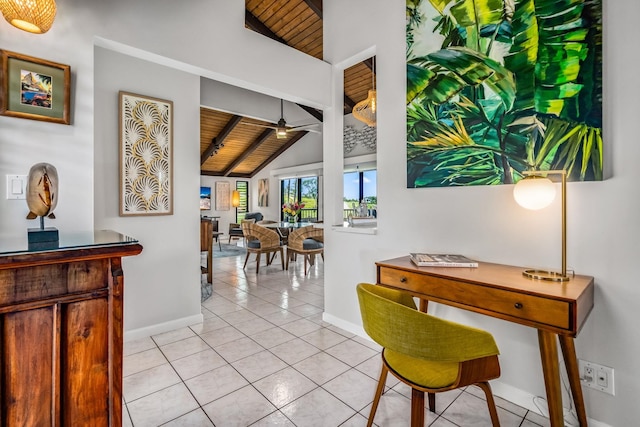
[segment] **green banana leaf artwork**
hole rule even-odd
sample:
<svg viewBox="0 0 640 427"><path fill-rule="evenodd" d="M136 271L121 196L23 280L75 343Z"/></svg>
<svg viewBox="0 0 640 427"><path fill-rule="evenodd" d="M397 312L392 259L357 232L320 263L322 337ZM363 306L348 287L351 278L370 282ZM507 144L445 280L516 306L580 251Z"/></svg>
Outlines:
<svg viewBox="0 0 640 427"><path fill-rule="evenodd" d="M570 181L603 180L602 101L602 0L406 0L407 114L407 184L409 188L428 187L511 184L520 180L524 170L566 170Z"/></svg>

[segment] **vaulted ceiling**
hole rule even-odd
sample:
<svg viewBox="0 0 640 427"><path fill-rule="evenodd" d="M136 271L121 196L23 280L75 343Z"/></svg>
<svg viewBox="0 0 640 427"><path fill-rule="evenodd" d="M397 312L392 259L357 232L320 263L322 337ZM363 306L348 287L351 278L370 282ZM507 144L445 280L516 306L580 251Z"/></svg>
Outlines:
<svg viewBox="0 0 640 427"><path fill-rule="evenodd" d="M200 150L201 156L201 175L250 178L308 133L306 130L295 131L290 129L285 139L277 139L275 129L276 123L270 123L206 108L201 108L200 116L201 130ZM322 0L245 0L245 26L249 29L321 60L323 56ZM370 59L345 70L344 76L344 114L350 113L356 103L366 99L368 92L372 87L373 66ZM312 117L322 122L322 112L303 105L298 106L303 109Z"/></svg>

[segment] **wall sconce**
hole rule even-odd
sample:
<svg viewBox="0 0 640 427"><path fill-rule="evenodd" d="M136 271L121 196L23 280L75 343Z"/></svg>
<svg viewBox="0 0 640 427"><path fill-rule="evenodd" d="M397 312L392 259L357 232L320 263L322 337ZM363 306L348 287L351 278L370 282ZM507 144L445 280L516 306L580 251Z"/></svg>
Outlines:
<svg viewBox="0 0 640 427"><path fill-rule="evenodd" d="M523 275L528 278L560 282L571 280L567 274L566 263L566 170L550 170L548 171L524 171L525 178L519 181L514 188L514 198L519 205L528 209L537 210L541 209L549 205L553 201L556 191L553 183L546 177L550 175L561 175L561 186L562 244L562 263L561 272L548 271L542 270L524 270Z"/></svg>
<svg viewBox="0 0 640 427"><path fill-rule="evenodd" d="M39 34L47 32L52 26L56 13L56 5L55 0L0 0L0 10L5 18L11 25L28 32Z"/></svg>
<svg viewBox="0 0 640 427"><path fill-rule="evenodd" d="M240 204L240 195L238 191L236 190L235 189L232 193L231 198L231 204L232 206L237 208Z"/></svg>

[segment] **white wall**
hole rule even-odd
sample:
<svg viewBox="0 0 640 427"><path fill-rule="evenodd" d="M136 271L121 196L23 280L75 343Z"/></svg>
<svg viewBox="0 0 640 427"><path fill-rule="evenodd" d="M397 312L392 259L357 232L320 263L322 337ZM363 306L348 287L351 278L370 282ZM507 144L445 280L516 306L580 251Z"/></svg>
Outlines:
<svg viewBox="0 0 640 427"><path fill-rule="evenodd" d="M375 281L374 261L404 255L413 250L456 252L486 261L529 266L555 266L559 264L559 203L541 213L526 212L516 205L511 194L513 186L418 189L406 189L405 60L405 2L400 0L350 1L327 0L324 4L325 60L336 65L364 50L374 48L377 58L378 122L378 200L382 214L378 221L378 234L374 236L326 232L325 314L360 326L356 295L351 291L358 281ZM604 2L605 114L605 154L613 165L613 177L603 182L568 183L568 264L579 273L595 276L596 285L595 307L576 341L578 357L615 368L616 397L585 388L588 417L615 426L636 425L640 412L636 400L640 393L640 372L635 368L640 342L637 326L640 316L637 306L640 294L637 282L636 259L640 250L639 201L636 187L640 174L637 163L640 153L636 129L640 88L635 82L640 60L632 43L640 37L640 28L632 23L640 11L640 4L634 0ZM501 350L502 383L535 395L544 395L536 333L531 329L441 306L436 313L485 328L494 334ZM325 176L338 170L331 139L325 139ZM339 114L329 114L325 127L334 131L340 119ZM372 28L366 32L354 32L352 28ZM333 97L339 98L334 80Z"/></svg>
<svg viewBox="0 0 640 427"><path fill-rule="evenodd" d="M69 29L74 25L75 19L64 2L60 2L55 24L49 32L42 35L30 34L10 26L4 19L0 19L0 49L16 52L53 61L71 66L71 126L31 120L0 116L0 235L23 234L28 227L36 227L36 221L25 220L28 210L25 200L6 200L6 174L26 175L33 164L46 161L56 167L59 175L59 200L55 213L57 220L46 220L46 225L58 228L61 232L90 230L93 226L93 174L92 170L93 156L93 63L92 42L89 37L79 37L77 33Z"/></svg>
<svg viewBox="0 0 640 427"><path fill-rule="evenodd" d="M199 315L199 296L193 283L197 273L197 260L192 260L198 244L198 202L199 172L198 139L199 76L213 77L245 87L262 89L272 95L320 107L329 102L328 94L321 89L329 83L330 65L244 29L244 3L237 0L192 0L186 8L182 3L165 0L111 1L59 0L56 20L51 30L43 35L26 34L0 19L1 48L70 65L72 71L71 126L5 117L0 118L0 235L21 234L31 224L23 218L27 215L26 202L6 201L4 178L5 174L26 174L33 163L46 161L56 165L60 176L60 197L54 225L63 233L100 227L111 227L141 239L145 247L142 255L126 260L125 322L127 333L147 334L170 329ZM174 101L176 125L175 145L185 149L176 157L174 216L165 218L118 218L113 192L118 184L112 156L117 145L117 92L119 88ZM94 64L95 45L150 61L144 64L121 55L110 56L103 48L95 50L110 58L99 57ZM173 67L171 72L160 64ZM100 101L94 101L94 90Z"/></svg>
<svg viewBox="0 0 640 427"><path fill-rule="evenodd" d="M132 335L145 335L146 329L168 321L174 326L191 324L201 321L200 306L199 175L199 116L200 80L197 76L97 47L95 51L95 141L94 145L95 155L95 227L117 230L137 238L145 248L141 255L123 260L126 274L125 299L125 329ZM118 94L120 90L173 101L173 215L124 217L119 217L118 136ZM132 79L132 76L145 76L145 79Z"/></svg>
<svg viewBox="0 0 640 427"><path fill-rule="evenodd" d="M55 225L62 231L93 228L94 201L103 196L94 191L94 42L224 81L325 109L323 145L325 193L337 196L326 200L325 214L336 219L341 213L342 173L342 98L327 63L338 64L367 49L361 60L377 53L378 123L378 191L381 214L377 236L326 233L326 312L345 322L360 324L353 286L361 280L375 281L374 261L418 250L456 251L487 261L536 266L553 266L559 258L557 204L545 216L525 212L514 205L510 186L431 189L406 189L405 125L404 2L399 0L325 0L325 64L243 29L243 2L236 0L191 0L189 6L168 0L108 1L58 0L58 18L46 35L31 35L15 29L0 19L1 48L72 65L72 126L66 126L0 116L0 175L26 173L31 164L44 160L56 165L61 176L61 197ZM636 164L640 154L635 129L640 86L635 83L640 60L634 42L640 38L640 29L635 23L640 7L635 0L604 1L605 115L606 154L613 165L612 178L600 183L569 183L569 265L579 272L596 276L596 306L576 342L579 357L616 368L616 397L585 389L588 416L614 426L634 426L640 413L634 399L640 394L640 376L634 364L640 347L636 325L640 319L636 305L640 295L636 281L635 260L640 248L638 183L640 171ZM544 394L534 330L442 307L437 313L485 328L495 334L501 349L502 382L533 394ZM26 208L5 199L4 184L0 186L0 233L24 233ZM190 243L145 241L145 252L140 257L148 271L170 261L155 246L175 243L191 250ZM177 190L188 199L197 198L197 180L190 179L188 171ZM146 306L144 302L128 306L125 315L131 325L143 320ZM158 322L174 320L171 303L153 307ZM143 81L150 76L130 74L132 90L148 88ZM145 288L144 279L130 277L126 265L127 289ZM356 27L376 29L368 32L353 32ZM548 237L533 231L551 229ZM185 266L185 278L191 274L191 266ZM174 264L180 275L182 266Z"/></svg>

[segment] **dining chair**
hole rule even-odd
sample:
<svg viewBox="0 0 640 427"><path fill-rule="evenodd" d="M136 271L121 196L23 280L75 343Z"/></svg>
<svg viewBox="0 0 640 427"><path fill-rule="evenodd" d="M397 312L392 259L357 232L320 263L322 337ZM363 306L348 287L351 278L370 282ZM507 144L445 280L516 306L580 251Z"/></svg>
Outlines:
<svg viewBox="0 0 640 427"><path fill-rule="evenodd" d="M237 239L241 240L244 239L244 235L242 225L244 223L254 223L256 219L244 219L239 223L229 223L229 239L228 243L231 245L232 239Z"/></svg>
<svg viewBox="0 0 640 427"><path fill-rule="evenodd" d="M249 258L252 253L256 254L256 273L258 275L262 253L266 254L267 265L271 264L277 253L279 253L281 258L282 268L284 271L284 252L280 237L277 232L260 225L253 222L243 221L242 228L245 240L245 245L247 253L243 267L245 269Z"/></svg>
<svg viewBox="0 0 640 427"><path fill-rule="evenodd" d="M497 346L491 334L485 331L439 318L417 310L412 296L406 292L366 283L361 283L356 286L364 329L369 336L382 347L382 368L367 425L371 427L385 385L387 373L391 372L396 378L412 388L411 407L411 426L424 426L424 392L428 393L429 410L435 413L435 394L470 385L476 385L484 391L493 427L500 425L489 381L500 376Z"/></svg>
<svg viewBox="0 0 640 427"><path fill-rule="evenodd" d="M311 225L295 229L289 233L287 240L287 252L285 269L289 269L289 262L295 259L298 254L304 256L304 274L307 275L307 265L312 266L315 264L315 258L317 254L321 255L324 261L324 230L321 228L316 228Z"/></svg>

